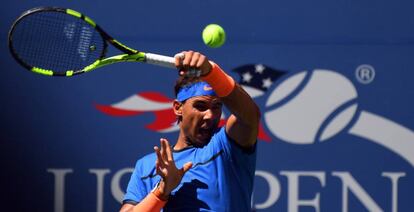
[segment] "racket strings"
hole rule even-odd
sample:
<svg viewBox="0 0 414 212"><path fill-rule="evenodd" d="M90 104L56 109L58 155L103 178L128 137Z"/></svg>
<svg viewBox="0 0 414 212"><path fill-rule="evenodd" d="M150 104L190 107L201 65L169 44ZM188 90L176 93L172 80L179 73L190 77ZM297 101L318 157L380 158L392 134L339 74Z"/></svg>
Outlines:
<svg viewBox="0 0 414 212"><path fill-rule="evenodd" d="M15 26L12 39L14 50L20 60L29 65L57 72L63 72L69 70L79 70L89 65L97 60L101 57L104 50L104 42L99 33L91 25L80 19L63 13L47 11L32 14L24 18Z"/></svg>

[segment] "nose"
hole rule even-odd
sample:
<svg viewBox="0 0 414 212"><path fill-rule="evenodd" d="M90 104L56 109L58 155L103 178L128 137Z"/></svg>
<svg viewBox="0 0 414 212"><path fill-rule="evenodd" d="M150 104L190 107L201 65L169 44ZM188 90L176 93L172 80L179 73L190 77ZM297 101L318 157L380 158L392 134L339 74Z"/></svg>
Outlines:
<svg viewBox="0 0 414 212"><path fill-rule="evenodd" d="M213 111L211 109L207 109L204 114L204 117L202 117L206 120L212 119L213 117Z"/></svg>

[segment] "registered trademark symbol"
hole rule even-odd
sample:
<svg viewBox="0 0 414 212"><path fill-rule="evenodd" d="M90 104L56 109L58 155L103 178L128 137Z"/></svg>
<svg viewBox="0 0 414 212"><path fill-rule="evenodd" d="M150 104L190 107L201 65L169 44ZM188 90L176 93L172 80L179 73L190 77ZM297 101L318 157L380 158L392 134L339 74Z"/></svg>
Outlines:
<svg viewBox="0 0 414 212"><path fill-rule="evenodd" d="M358 66L355 71L355 75L358 81L363 84L368 84L372 82L374 80L375 76L375 70L373 66L365 64Z"/></svg>

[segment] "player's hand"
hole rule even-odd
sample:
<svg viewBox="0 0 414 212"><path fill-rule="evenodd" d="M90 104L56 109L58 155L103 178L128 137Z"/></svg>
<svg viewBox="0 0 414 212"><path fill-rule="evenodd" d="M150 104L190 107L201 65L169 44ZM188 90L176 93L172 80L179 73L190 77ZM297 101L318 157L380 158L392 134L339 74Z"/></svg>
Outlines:
<svg viewBox="0 0 414 212"><path fill-rule="evenodd" d="M190 51L184 51L175 55L175 66L178 68L180 76L197 77L203 76L208 74L211 71L212 67L211 63L209 61L206 56L198 52Z"/></svg>
<svg viewBox="0 0 414 212"><path fill-rule="evenodd" d="M172 149L167 139L161 138L160 143L161 149L155 145L154 150L157 156L156 165L156 170L157 174L161 176L162 180L160 183L158 188L162 195L166 197L170 194L172 190L176 188L180 183L184 175L192 166L192 162L186 162L180 170L176 167L172 152Z"/></svg>

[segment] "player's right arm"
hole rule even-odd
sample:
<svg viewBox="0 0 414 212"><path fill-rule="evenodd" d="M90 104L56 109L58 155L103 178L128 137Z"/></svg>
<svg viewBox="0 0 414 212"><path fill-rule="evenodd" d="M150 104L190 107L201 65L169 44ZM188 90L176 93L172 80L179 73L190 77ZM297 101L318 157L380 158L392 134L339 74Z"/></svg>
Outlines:
<svg viewBox="0 0 414 212"><path fill-rule="evenodd" d="M126 203L121 207L120 212L151 212L155 211L159 212L161 208L163 208L167 202L171 191L177 187L181 181L184 175L192 166L191 162L186 163L180 170L175 166L175 162L173 156L171 147L167 139L160 139L161 149L156 146L155 145L154 150L157 156L156 164L155 165L157 174L161 176L162 179L156 188L152 192L148 193L146 197L140 202L136 205Z"/></svg>

